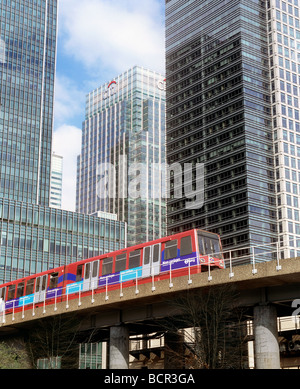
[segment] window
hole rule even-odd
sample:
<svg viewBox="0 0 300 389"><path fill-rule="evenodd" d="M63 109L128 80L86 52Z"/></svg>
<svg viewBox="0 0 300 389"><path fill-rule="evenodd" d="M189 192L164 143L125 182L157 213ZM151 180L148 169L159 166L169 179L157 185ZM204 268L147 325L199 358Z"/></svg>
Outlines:
<svg viewBox="0 0 300 389"><path fill-rule="evenodd" d="M115 272L119 272L126 269L126 257L127 257L126 253L118 255L117 254L116 259Z"/></svg>
<svg viewBox="0 0 300 389"><path fill-rule="evenodd" d="M95 261L93 262L92 271L92 277L94 278L98 276L98 269L99 261Z"/></svg>
<svg viewBox="0 0 300 389"><path fill-rule="evenodd" d="M181 256L187 255L192 253L192 243L191 236L189 236L181 238L181 242L180 255Z"/></svg>
<svg viewBox="0 0 300 389"><path fill-rule="evenodd" d="M35 279L31 279L27 281L26 290L26 295L29 295L33 293L34 291L34 285Z"/></svg>
<svg viewBox="0 0 300 389"><path fill-rule="evenodd" d="M22 282L18 284L17 289L17 293L16 298L19 298L23 296L24 294L25 284L26 283Z"/></svg>
<svg viewBox="0 0 300 389"><path fill-rule="evenodd" d="M157 244L153 246L153 262L156 263L154 262L159 262L160 260L160 244Z"/></svg>
<svg viewBox="0 0 300 389"><path fill-rule="evenodd" d="M89 279L90 275L90 271L91 263L86 263L85 268L85 279Z"/></svg>
<svg viewBox="0 0 300 389"><path fill-rule="evenodd" d="M58 284L58 272L57 272L50 274L50 278L49 289L53 289L57 288Z"/></svg>
<svg viewBox="0 0 300 389"><path fill-rule="evenodd" d="M102 275L106 275L112 273L113 265L113 259L114 258L111 257L103 259L102 266Z"/></svg>
<svg viewBox="0 0 300 389"><path fill-rule="evenodd" d="M16 286L15 285L11 285L10 287L9 285L8 294L8 300L11 300L15 298L15 290Z"/></svg>
<svg viewBox="0 0 300 389"><path fill-rule="evenodd" d="M82 279L83 265L79 265L77 266L76 277L76 282L81 281Z"/></svg>
<svg viewBox="0 0 300 389"><path fill-rule="evenodd" d="M140 264L140 250L136 250L129 253L129 269L131 269L139 266Z"/></svg>
<svg viewBox="0 0 300 389"><path fill-rule="evenodd" d="M145 247L144 252L143 264L145 265L149 264L150 260L150 252L151 248L149 247Z"/></svg>
<svg viewBox="0 0 300 389"><path fill-rule="evenodd" d="M177 256L177 247L178 241L176 240L172 240L165 243L165 260L166 260L178 257Z"/></svg>

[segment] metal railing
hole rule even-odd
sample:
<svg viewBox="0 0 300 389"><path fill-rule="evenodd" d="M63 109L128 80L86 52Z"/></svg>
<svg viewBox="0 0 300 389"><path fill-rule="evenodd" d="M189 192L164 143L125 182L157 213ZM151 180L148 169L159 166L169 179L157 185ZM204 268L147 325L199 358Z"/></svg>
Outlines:
<svg viewBox="0 0 300 389"><path fill-rule="evenodd" d="M57 303L65 302L67 310L70 306L70 300L77 299L79 308L82 304L82 295L86 292L90 292L91 304L95 303L95 294L101 292L105 294L105 301L109 300L109 291L119 289L121 299L124 295L124 283L132 282L131 286L135 286L135 294L139 294L139 285L143 279L151 277L149 284L153 293L156 290L157 276L163 277L165 274L165 279L169 279L169 284L170 290L173 286L173 277L174 271L186 269L187 281L188 285L192 284L193 280L201 270L201 264L194 265L195 260L192 258L181 260L176 259L169 261L169 268L165 271L158 274L153 273L147 277L142 276L141 272L134 270L135 275L130 280L126 279L122 279L122 274L119 281L110 281L111 275L102 276L97 279L91 280L89 288L83 288L83 282L66 285L63 291L61 288L51 289L51 297L48 290L43 299L37 298L36 295L24 296L18 301L17 299L9 301L10 307L6 308L4 302L0 300L0 325L6 323L6 311L9 310L13 321L15 320L15 312L21 308L22 316L23 320L25 317L25 313L31 305L32 317L35 313L36 305L43 306L43 315L49 307L57 312ZM256 264L273 260L277 271L281 270L281 266L279 262L279 246L277 242L273 244L268 244L246 247L214 254L215 255L220 254L224 254L224 267L229 269L229 275L230 279L234 277L233 267L248 264L252 264L252 274L257 274ZM207 280L212 281L212 270L216 268L215 262L209 261L203 265L207 266ZM188 265L183 268L178 268L178 265L181 261ZM240 252L244 252L241 256L235 255ZM193 273L191 269L196 269L200 269ZM46 304L52 299L51 305ZM102 282L99 287L100 278ZM19 302L18 307L14 306Z"/></svg>

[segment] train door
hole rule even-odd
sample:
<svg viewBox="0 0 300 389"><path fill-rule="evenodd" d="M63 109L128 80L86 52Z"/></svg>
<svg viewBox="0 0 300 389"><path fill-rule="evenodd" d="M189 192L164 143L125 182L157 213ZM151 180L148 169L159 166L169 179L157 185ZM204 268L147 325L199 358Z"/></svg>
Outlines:
<svg viewBox="0 0 300 389"><path fill-rule="evenodd" d="M161 251L160 247L160 243L150 246L144 247L143 252L143 260L142 277L146 277L159 274L160 270L160 255Z"/></svg>
<svg viewBox="0 0 300 389"><path fill-rule="evenodd" d="M34 302L40 302L45 300L46 296L47 283L47 279L48 275L47 274L42 276L37 277L36 282L36 284L34 296Z"/></svg>
<svg viewBox="0 0 300 389"><path fill-rule="evenodd" d="M99 260L96 261L85 263L84 277L83 282L83 291L87 291L88 290L97 288L98 284L99 274Z"/></svg>

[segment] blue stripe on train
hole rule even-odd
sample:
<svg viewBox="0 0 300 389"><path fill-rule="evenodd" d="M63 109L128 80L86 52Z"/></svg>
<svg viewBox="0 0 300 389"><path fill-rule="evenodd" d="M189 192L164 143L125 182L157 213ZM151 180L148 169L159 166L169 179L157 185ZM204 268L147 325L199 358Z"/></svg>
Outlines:
<svg viewBox="0 0 300 389"><path fill-rule="evenodd" d="M183 256L180 257L180 252L178 248L177 253L177 257L172 259L166 260L164 260L164 252L163 250L162 255L161 272L168 271L170 270L170 266L171 264L171 269L174 270L183 268L196 265L200 263L199 262L197 258L197 254L196 252Z"/></svg>

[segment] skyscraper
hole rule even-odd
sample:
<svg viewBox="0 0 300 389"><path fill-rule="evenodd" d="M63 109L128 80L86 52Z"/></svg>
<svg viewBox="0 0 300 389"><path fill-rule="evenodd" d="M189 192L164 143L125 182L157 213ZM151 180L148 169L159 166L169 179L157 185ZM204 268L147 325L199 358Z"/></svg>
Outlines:
<svg viewBox="0 0 300 389"><path fill-rule="evenodd" d="M29 1L1 1L1 39L3 48L2 61L0 70L1 90L1 108L0 112L1 148L0 196L20 201L25 201L36 204L49 206L49 196L53 111L53 96L56 58L57 10L57 0L46 0L42 1L33 0Z"/></svg>
<svg viewBox="0 0 300 389"><path fill-rule="evenodd" d="M165 232L165 178L163 166L165 162L165 85L164 76L153 71L135 66L98 88L89 93L86 100L86 116L83 124L81 153L78 157L76 211L88 214L94 214L99 211L117 214L118 219L127 223L128 227L128 245L145 242L163 236Z"/></svg>
<svg viewBox="0 0 300 389"><path fill-rule="evenodd" d="M210 230L221 234L224 249L276 242L279 236L282 254L288 256L300 253L290 250L290 238L300 238L297 209L299 188L296 179L299 175L297 142L299 127L298 107L299 79L298 49L299 29L298 0L280 1L208 0L166 0L167 113L167 160L169 164L178 162L204 166L204 197L202 206L192 209L186 208L186 198L176 197L172 191L168 204L168 232L175 232L194 227Z"/></svg>
<svg viewBox="0 0 300 389"><path fill-rule="evenodd" d="M62 202L62 191L63 169L63 157L53 152L52 154L51 165L51 169L50 192L50 206L56 208L61 208Z"/></svg>
<svg viewBox="0 0 300 389"><path fill-rule="evenodd" d="M126 245L126 225L118 221L78 214L49 207L51 162L54 84L55 76L57 20L57 0L1 0L0 5L0 97L1 101L0 116L0 230L1 237L0 254L0 283L23 277L80 259L121 248Z"/></svg>

